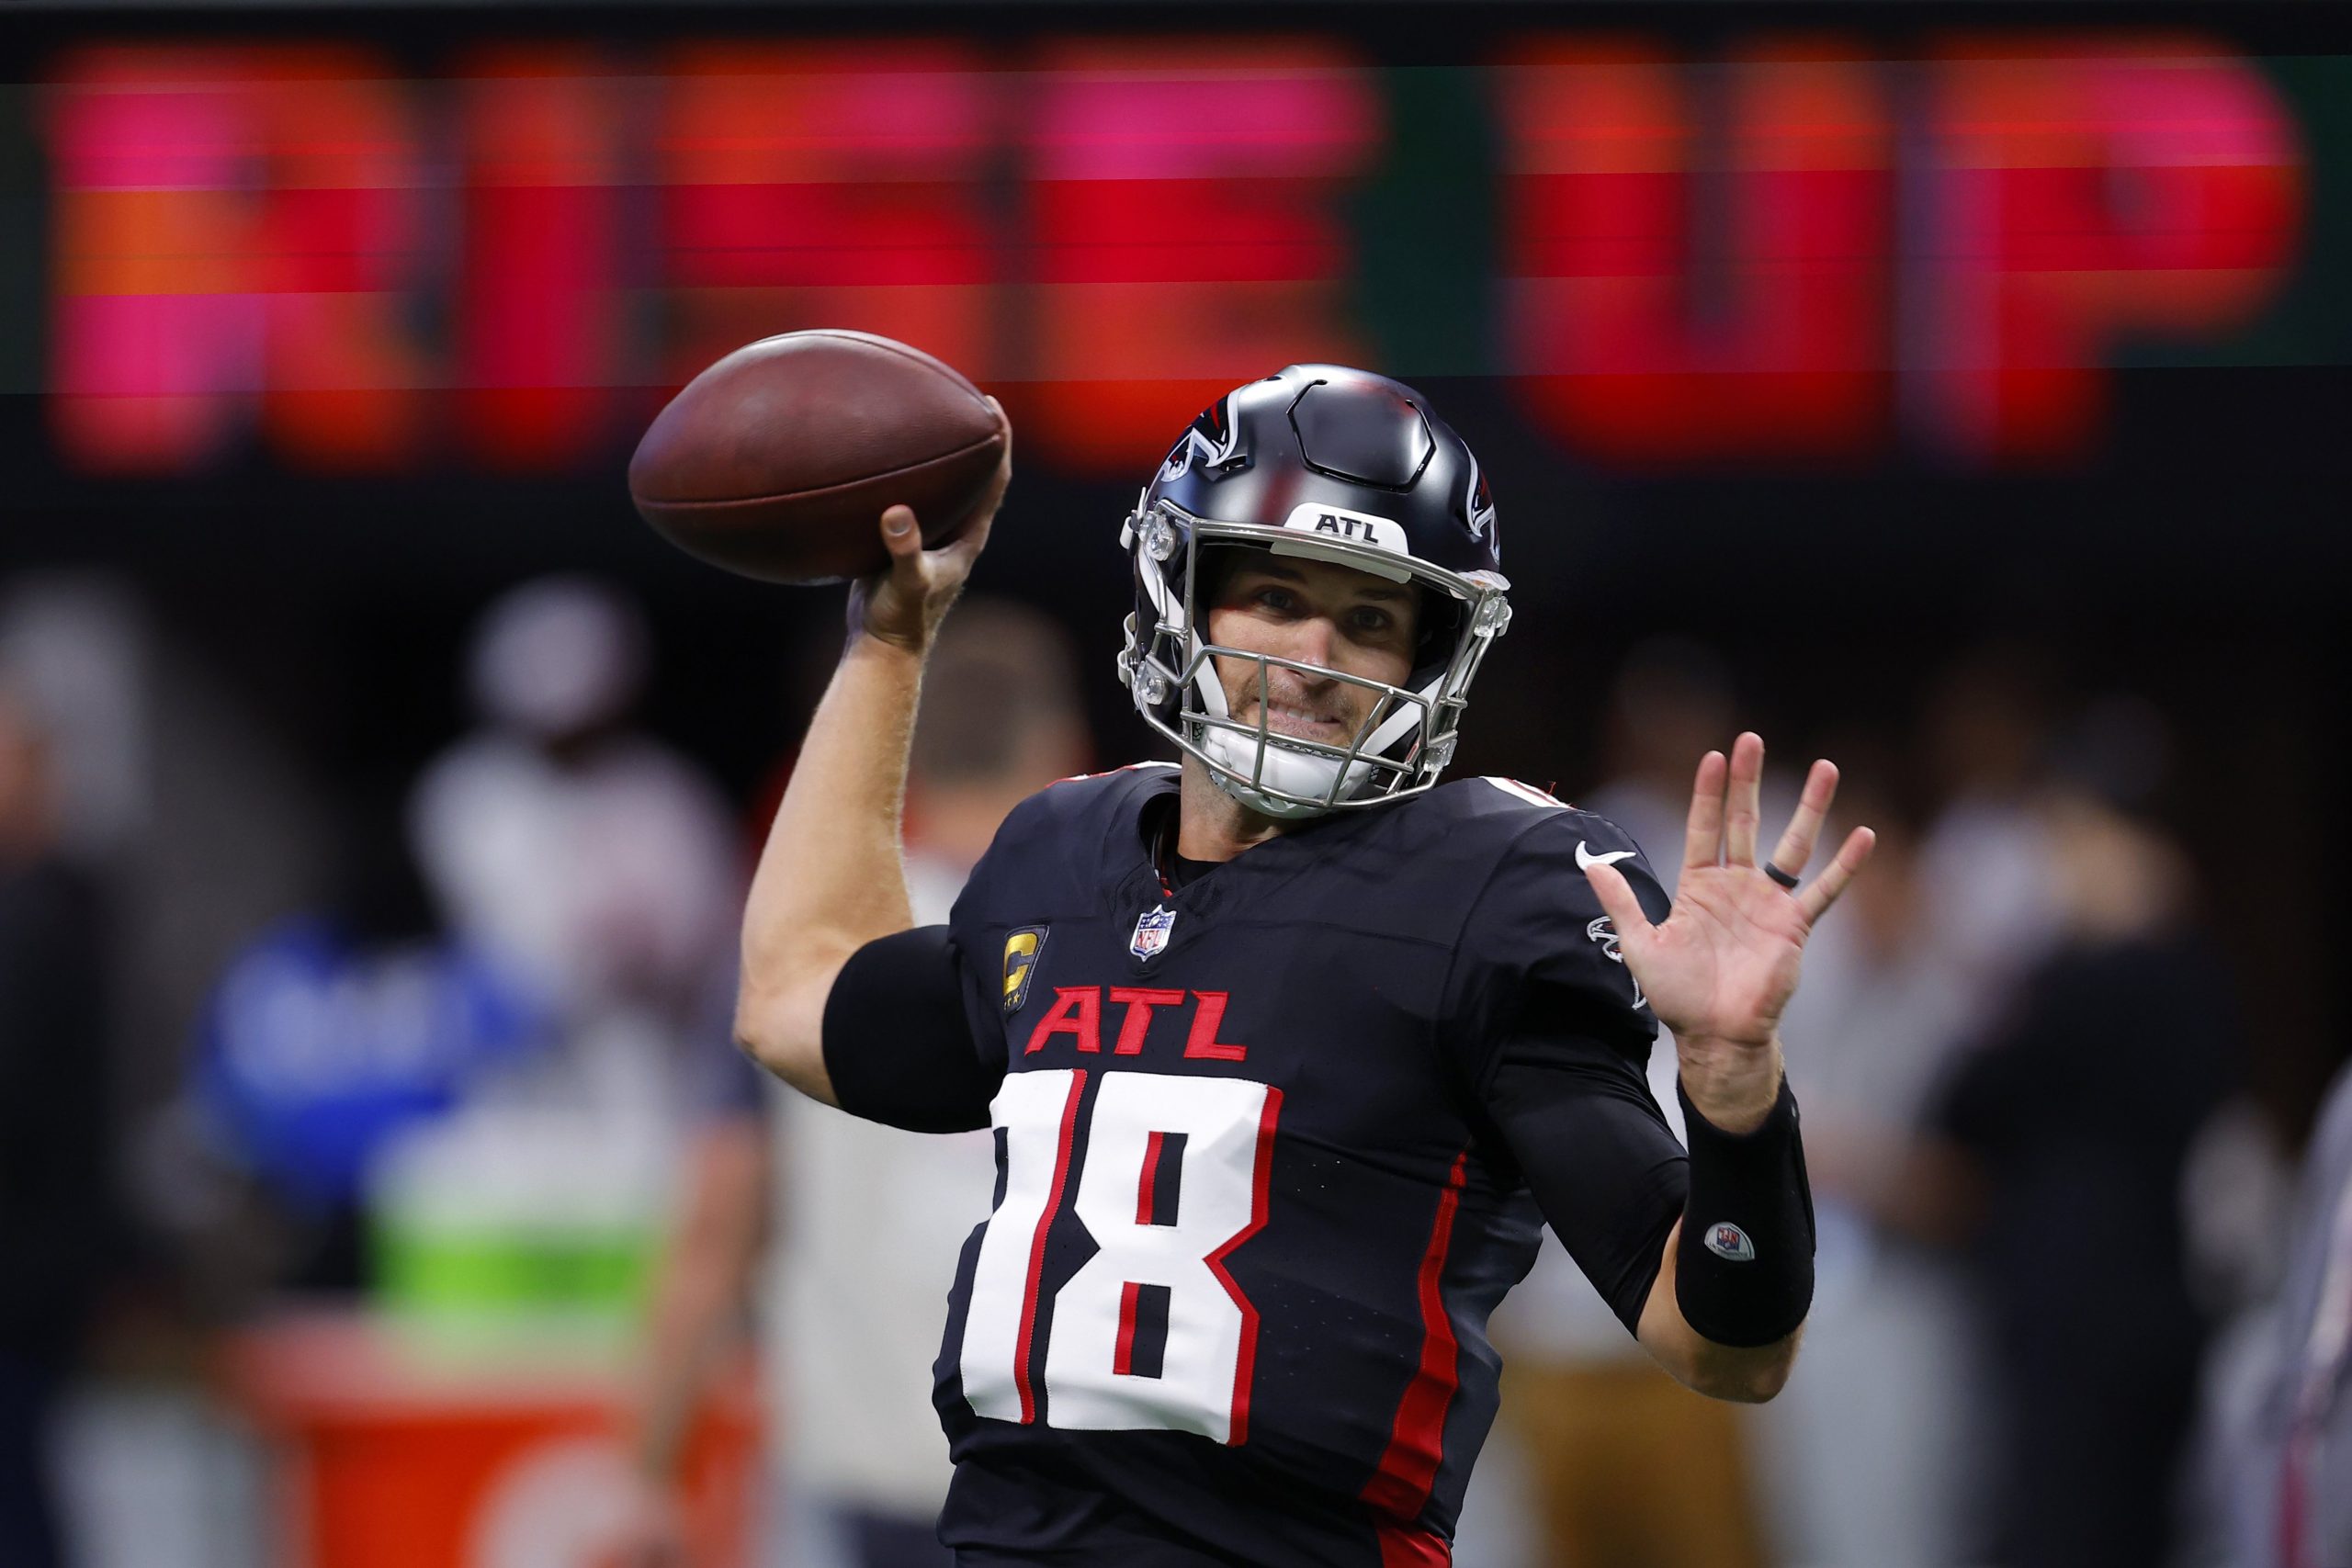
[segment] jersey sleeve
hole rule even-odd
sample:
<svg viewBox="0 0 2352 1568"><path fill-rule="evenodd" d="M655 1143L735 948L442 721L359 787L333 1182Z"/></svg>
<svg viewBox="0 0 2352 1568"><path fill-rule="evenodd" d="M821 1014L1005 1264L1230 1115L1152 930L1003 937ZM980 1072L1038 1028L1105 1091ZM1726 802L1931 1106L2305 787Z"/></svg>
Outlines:
<svg viewBox="0 0 2352 1568"><path fill-rule="evenodd" d="M1519 1017L1499 1043L1482 1101L1555 1236L1629 1331L1637 1329L1640 1314L1660 1269L1666 1237L1683 1209L1688 1190L1687 1158L1649 1088L1641 1061L1582 1031L1578 1010L1556 987L1532 988Z"/></svg>
<svg viewBox="0 0 2352 1568"><path fill-rule="evenodd" d="M988 1006L947 926L920 927L867 943L849 958L828 996L822 1025L822 1051L835 1097L842 1109L862 1118L918 1132L945 1133L985 1128L1004 1068L1001 1050L989 1055Z"/></svg>
<svg viewBox="0 0 2352 1568"><path fill-rule="evenodd" d="M1617 932L1589 887L1582 862L1604 859L1623 872L1652 921L1664 919L1670 901L1635 843L1612 823L1586 812L1550 811L1516 838L1492 870L1464 924L1449 987L1443 1040L1555 1234L1623 1323L1634 1329L1659 1268L1663 1247L1687 1193L1687 1161L1646 1082L1646 1064L1658 1026L1619 953Z"/></svg>
<svg viewBox="0 0 2352 1568"><path fill-rule="evenodd" d="M1645 1062L1658 1025L1620 953L1617 933L1590 887L1581 862L1605 859L1623 874L1653 923L1665 919L1670 901L1633 839L1604 818L1577 810L1555 810L1544 814L1514 839L1496 862L1464 923L1442 1007L1442 1041L1468 1083L1482 1092L1501 1060L1501 1047L1536 995L1551 1025L1612 1047L1637 1064Z"/></svg>
<svg viewBox="0 0 2352 1568"><path fill-rule="evenodd" d="M1040 793L1013 808L956 897L948 922L880 939L851 955L828 998L821 1043L840 1107L865 1119L918 1131L947 1132L985 1129L1008 1062L998 962L1006 953L1007 931L999 907L1036 866L1037 841L1055 827L1046 795Z"/></svg>

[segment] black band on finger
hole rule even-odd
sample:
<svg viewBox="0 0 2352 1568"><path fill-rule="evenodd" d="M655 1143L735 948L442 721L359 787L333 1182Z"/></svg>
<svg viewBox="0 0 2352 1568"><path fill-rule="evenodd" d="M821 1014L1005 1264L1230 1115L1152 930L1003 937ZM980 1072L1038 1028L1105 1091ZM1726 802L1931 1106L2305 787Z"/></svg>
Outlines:
<svg viewBox="0 0 2352 1568"><path fill-rule="evenodd" d="M1787 890L1794 891L1799 884L1798 876L1784 870L1769 859L1763 864L1762 869L1770 879Z"/></svg>

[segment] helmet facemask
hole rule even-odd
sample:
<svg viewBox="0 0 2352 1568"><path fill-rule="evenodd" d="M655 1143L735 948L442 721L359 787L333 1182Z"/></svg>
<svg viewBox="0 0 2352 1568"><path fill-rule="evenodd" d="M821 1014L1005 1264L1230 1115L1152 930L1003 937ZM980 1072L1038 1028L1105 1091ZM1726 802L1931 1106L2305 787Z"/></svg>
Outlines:
<svg viewBox="0 0 2352 1568"><path fill-rule="evenodd" d="M1308 538L1280 525L1198 518L1166 500L1147 499L1127 518L1121 536L1136 567L1138 602L1128 620L1119 670L1145 721L1204 766L1219 786L1250 809L1290 820L1384 804L1432 788L1455 750L1467 689L1492 642L1509 626L1508 583L1497 571L1456 573L1413 558L1340 539ZM1415 668L1401 686L1322 666L1206 641L1202 585L1204 549L1250 546L1280 555L1330 561L1422 590L1423 615ZM1373 707L1345 745L1315 740L1272 729L1271 671L1277 667L1373 692ZM1233 718L1217 663L1220 659L1255 664L1259 700L1255 723Z"/></svg>

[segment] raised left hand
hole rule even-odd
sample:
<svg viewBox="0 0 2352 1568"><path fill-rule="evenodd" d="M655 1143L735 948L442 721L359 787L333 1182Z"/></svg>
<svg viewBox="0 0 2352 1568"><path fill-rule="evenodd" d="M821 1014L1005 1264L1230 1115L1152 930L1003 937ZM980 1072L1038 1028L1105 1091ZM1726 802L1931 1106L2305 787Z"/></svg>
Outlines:
<svg viewBox="0 0 2352 1568"><path fill-rule="evenodd" d="M1688 821L1684 861L1668 919L1652 926L1624 877L1611 865L1593 863L1585 872L1619 935L1620 952L1661 1022L1674 1032L1687 1092L1715 1121L1702 1091L1715 1078L1742 1103L1726 1112L1742 1122L1756 1086L1733 1082L1769 1071L1777 1093L1779 1021L1798 984L1803 947L1812 929L1864 864L1875 841L1870 828L1855 828L1812 884L1792 889L1775 882L1757 862L1764 745L1751 731L1738 736L1729 757L1712 750L1699 763ZM1817 761L1808 773L1798 807L1768 863L1793 877L1807 866L1836 790L1838 772L1828 761Z"/></svg>

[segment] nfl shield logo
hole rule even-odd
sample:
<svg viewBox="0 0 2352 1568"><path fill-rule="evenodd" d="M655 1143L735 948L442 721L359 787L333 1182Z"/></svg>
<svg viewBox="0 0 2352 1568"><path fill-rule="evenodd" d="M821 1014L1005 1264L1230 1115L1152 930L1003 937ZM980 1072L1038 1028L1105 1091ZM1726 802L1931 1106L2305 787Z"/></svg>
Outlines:
<svg viewBox="0 0 2352 1568"><path fill-rule="evenodd" d="M1751 1241L1740 1227L1732 1223L1723 1222L1711 1226L1703 1243L1710 1251L1729 1261L1741 1262L1753 1260L1756 1254Z"/></svg>
<svg viewBox="0 0 2352 1568"><path fill-rule="evenodd" d="M1138 918L1130 944L1130 953L1141 959L1151 959L1165 948L1178 911L1163 907L1144 912Z"/></svg>

